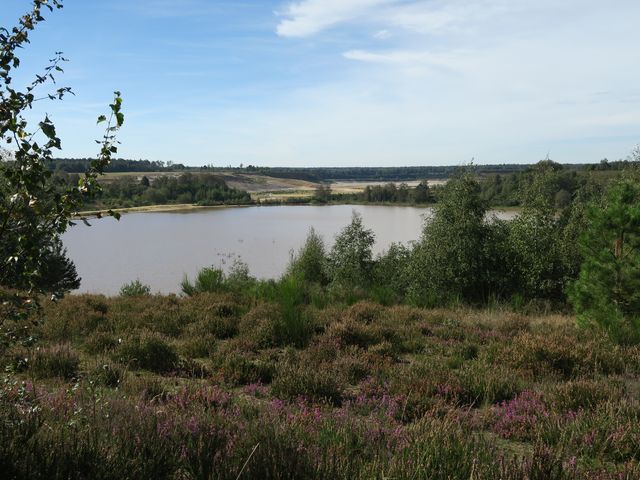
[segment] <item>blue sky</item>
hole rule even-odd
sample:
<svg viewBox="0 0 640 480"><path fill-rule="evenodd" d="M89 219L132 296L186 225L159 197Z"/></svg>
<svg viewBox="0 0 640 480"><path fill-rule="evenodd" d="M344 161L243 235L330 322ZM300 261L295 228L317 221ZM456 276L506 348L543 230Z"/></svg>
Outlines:
<svg viewBox="0 0 640 480"><path fill-rule="evenodd" d="M123 91L126 124L120 135L120 156L177 162L191 165L344 166L436 165L468 163L531 163L547 156L561 162L592 162L625 157L640 139L640 2L634 0L365 0L113 0L104 1L66 0L64 9L50 15L22 55L24 62L15 83L23 83L58 49L71 59L58 83L72 86L76 95L59 104L39 105L54 119L63 140L63 156L93 156L99 131L94 119L105 110L114 89ZM28 0L2 0L0 24L7 26L30 6Z"/></svg>

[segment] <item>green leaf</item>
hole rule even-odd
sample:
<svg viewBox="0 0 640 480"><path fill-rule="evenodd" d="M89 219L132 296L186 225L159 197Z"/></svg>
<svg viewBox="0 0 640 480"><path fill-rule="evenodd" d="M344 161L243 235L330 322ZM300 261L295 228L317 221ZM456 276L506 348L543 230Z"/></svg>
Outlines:
<svg viewBox="0 0 640 480"><path fill-rule="evenodd" d="M47 119L39 124L40 127L47 138L52 139L52 140L56 138L56 133L55 126Z"/></svg>

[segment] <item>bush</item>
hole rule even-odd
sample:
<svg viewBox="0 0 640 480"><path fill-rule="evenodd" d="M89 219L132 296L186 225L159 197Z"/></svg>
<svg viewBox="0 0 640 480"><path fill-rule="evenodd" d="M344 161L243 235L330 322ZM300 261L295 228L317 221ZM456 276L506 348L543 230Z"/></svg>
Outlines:
<svg viewBox="0 0 640 480"><path fill-rule="evenodd" d="M296 256L292 257L287 274L301 279L306 282L316 283L323 285L328 284L327 267L327 261L324 243L321 237L311 227L304 245Z"/></svg>
<svg viewBox="0 0 640 480"><path fill-rule="evenodd" d="M130 297L145 296L150 295L151 291L151 287L148 285L142 284L139 279L138 279L130 283L123 285L120 290L119 295L125 297Z"/></svg>
<svg viewBox="0 0 640 480"><path fill-rule="evenodd" d="M193 285L185 274L185 276L181 284L182 291L185 295L192 296L198 293L207 292L218 292L224 290L225 274L220 268L208 267L200 270L197 275Z"/></svg>

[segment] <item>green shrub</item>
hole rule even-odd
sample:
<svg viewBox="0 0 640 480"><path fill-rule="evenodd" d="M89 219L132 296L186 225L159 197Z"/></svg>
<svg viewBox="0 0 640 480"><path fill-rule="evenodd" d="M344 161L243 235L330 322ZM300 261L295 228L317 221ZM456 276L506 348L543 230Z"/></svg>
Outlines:
<svg viewBox="0 0 640 480"><path fill-rule="evenodd" d="M224 273L220 268L208 267L200 270L196 276L195 283L192 284L186 275L185 276L181 284L182 291L185 295L192 296L198 293L207 292L218 292L224 290L225 277Z"/></svg>
<svg viewBox="0 0 640 480"><path fill-rule="evenodd" d="M134 281L129 283L122 286L119 293L123 297L130 297L145 296L150 295L151 291L151 287L148 285L142 284L138 278Z"/></svg>
<svg viewBox="0 0 640 480"><path fill-rule="evenodd" d="M327 261L324 243L321 237L311 227L304 245L300 250L297 255L292 256L286 275L298 278L305 282L314 283L324 285L328 284L327 266Z"/></svg>

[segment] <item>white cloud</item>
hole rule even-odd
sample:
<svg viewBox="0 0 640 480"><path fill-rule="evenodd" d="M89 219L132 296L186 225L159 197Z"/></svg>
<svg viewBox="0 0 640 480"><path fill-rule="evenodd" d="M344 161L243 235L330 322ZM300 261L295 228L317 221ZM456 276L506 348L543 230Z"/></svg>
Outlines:
<svg viewBox="0 0 640 480"><path fill-rule="evenodd" d="M283 18L277 26L277 34L286 37L304 37L311 36L343 23L352 23L364 20L369 23L402 29L413 33L430 34L437 34L453 29L468 29L476 23L501 16L507 18L510 14L524 9L535 10L545 3L549 4L552 0L538 0L534 6L527 0L424 0L301 0L288 5L279 15ZM379 38L387 38L389 32L388 28L379 28L375 36ZM560 12L564 7L557 7Z"/></svg>
<svg viewBox="0 0 640 480"><path fill-rule="evenodd" d="M363 17L377 7L397 2L399 0L305 0L294 3L290 3L283 12L278 13L286 19L281 20L277 27L277 34L284 37L304 37L316 34L335 25Z"/></svg>
<svg viewBox="0 0 640 480"><path fill-rule="evenodd" d="M435 66L451 68L460 68L465 62L465 58L469 58L471 53L459 51L440 54L427 51L422 51L402 50L378 52L372 52L361 50L351 50L343 53L344 58L356 61L383 64L410 66Z"/></svg>

